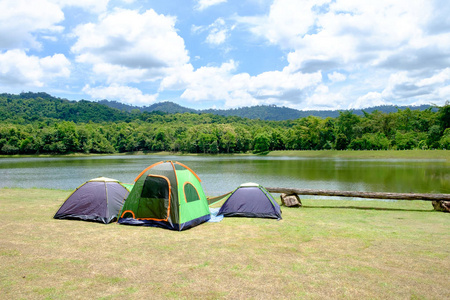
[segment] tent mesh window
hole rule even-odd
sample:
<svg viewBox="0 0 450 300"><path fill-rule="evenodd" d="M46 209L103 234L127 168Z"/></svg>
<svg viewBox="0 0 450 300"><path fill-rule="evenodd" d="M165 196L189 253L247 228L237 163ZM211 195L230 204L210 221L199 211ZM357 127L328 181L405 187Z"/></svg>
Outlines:
<svg viewBox="0 0 450 300"><path fill-rule="evenodd" d="M145 179L141 194L141 198L139 201L138 211L135 217L144 218L166 219L168 215L168 211L170 192L168 179L163 177L149 176Z"/></svg>
<svg viewBox="0 0 450 300"><path fill-rule="evenodd" d="M192 184L188 183L186 183L184 187L184 192L186 200L187 203L195 201L200 200L200 197L196 189Z"/></svg>
<svg viewBox="0 0 450 300"><path fill-rule="evenodd" d="M167 181L165 178L148 176L145 181L144 185L142 189L141 196L143 198L167 199L168 199L168 186Z"/></svg>

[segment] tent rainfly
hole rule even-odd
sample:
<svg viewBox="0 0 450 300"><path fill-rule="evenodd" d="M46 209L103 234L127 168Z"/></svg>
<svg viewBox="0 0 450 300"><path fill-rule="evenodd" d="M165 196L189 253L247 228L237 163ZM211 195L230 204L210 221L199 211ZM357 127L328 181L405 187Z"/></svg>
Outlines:
<svg viewBox="0 0 450 300"><path fill-rule="evenodd" d="M252 217L281 219L281 210L279 205L268 191L261 185L254 183L246 183L239 186L228 198L219 210L218 215L222 214L226 217Z"/></svg>
<svg viewBox="0 0 450 300"><path fill-rule="evenodd" d="M99 177L86 182L79 187L68 197L54 216L55 219L74 219L99 222L107 224L116 220L119 211L123 204L125 199L128 196L129 192L118 180L103 177Z"/></svg>
<svg viewBox="0 0 450 300"><path fill-rule="evenodd" d="M119 216L118 224L139 225L157 227L180 231L193 227L209 220L210 214L207 200L200 182L200 178L188 167L182 163L171 161L163 161L154 164L143 170L135 180L134 186L124 204Z"/></svg>

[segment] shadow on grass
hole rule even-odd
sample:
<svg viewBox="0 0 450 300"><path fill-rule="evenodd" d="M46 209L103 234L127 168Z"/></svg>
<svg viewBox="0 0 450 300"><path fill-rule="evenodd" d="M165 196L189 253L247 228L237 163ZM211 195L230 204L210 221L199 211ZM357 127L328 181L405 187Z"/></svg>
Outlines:
<svg viewBox="0 0 450 300"><path fill-rule="evenodd" d="M369 210L390 211L402 211L419 212L423 212L425 213L436 212L432 209L428 210L420 209L410 209L392 208L372 207L352 206L302 206L302 208L307 209L346 209L365 210Z"/></svg>

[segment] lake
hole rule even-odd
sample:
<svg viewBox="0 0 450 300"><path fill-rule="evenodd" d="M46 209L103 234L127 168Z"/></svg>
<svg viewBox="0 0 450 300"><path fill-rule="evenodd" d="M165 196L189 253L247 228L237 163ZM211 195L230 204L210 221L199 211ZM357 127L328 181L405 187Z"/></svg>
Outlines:
<svg viewBox="0 0 450 300"><path fill-rule="evenodd" d="M229 192L245 182L255 182L268 187L282 187L358 191L413 193L450 193L450 170L445 160L379 159L306 158L299 157L243 156L172 156L150 155L111 155L105 156L68 157L63 156L45 157L0 158L0 187L45 188L72 190L88 180L100 176L114 178L126 183L132 183L137 175L146 167L161 160L174 160L185 164L195 171L202 180L202 184L208 196L216 196Z"/></svg>

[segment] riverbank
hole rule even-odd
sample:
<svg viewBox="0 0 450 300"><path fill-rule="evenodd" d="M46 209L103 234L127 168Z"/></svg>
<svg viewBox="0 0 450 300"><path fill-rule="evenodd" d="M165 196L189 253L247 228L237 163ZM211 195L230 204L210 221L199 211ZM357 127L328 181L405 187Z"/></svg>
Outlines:
<svg viewBox="0 0 450 300"><path fill-rule="evenodd" d="M450 150L416 150L382 150L376 151L362 150L358 151L346 150L294 150L272 151L262 154L246 153L224 154L204 154L173 152L162 151L158 152L144 152L140 151L123 153L97 154L76 153L60 155L43 154L37 155L0 155L0 158L29 157L42 157L65 156L70 157L101 156L124 156L133 155L168 156L201 156L205 155L210 156L224 157L231 156L256 156L260 155L267 156L311 157L312 158L344 158L367 159L440 159L450 162Z"/></svg>
<svg viewBox="0 0 450 300"><path fill-rule="evenodd" d="M70 191L38 189L14 189L2 188L0 192L2 203L0 210L2 237L0 244L0 291L6 299L128 298L207 299L265 298L292 299L304 298L313 299L325 298L372 299L394 298L409 299L450 299L450 289L446 284L450 268L448 248L450 219L448 214L433 211L430 203L421 201L389 202L375 201L303 200L304 208L283 208L283 220L236 218L225 218L221 223L206 223L183 232L175 232L162 229L51 219Z"/></svg>
<svg viewBox="0 0 450 300"><path fill-rule="evenodd" d="M272 151L267 154L271 156L287 156L304 157L343 158L368 159L441 159L450 162L450 151L446 150L383 150L375 151L363 150L359 151L345 150L341 151L335 150L302 151L291 151L287 150L285 151Z"/></svg>

